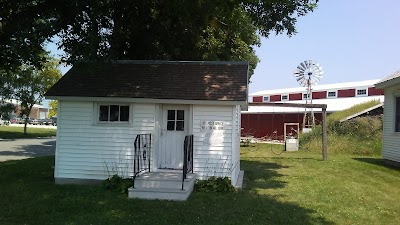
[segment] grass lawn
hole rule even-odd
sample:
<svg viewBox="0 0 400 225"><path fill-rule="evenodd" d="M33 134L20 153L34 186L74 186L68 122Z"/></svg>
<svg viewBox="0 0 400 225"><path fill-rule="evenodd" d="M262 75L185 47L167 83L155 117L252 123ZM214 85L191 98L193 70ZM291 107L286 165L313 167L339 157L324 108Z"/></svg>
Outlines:
<svg viewBox="0 0 400 225"><path fill-rule="evenodd" d="M22 127L4 126L0 126L0 138L3 139L13 139L28 138L41 137L45 137L56 136L56 129L35 128L29 127L27 129L27 135L24 135L23 132L24 128Z"/></svg>
<svg viewBox="0 0 400 225"><path fill-rule="evenodd" d="M400 224L400 171L384 166L380 157L360 157L348 155L328 155L328 161L321 161L321 154L302 152L293 152L276 155L271 152L268 144L256 151L241 150L241 167L245 172L244 191L237 193L193 193L186 202L132 200L121 194L103 190L99 187L70 185L53 185L53 167L54 157L45 157L0 163L0 224L169 224L336 224Z"/></svg>

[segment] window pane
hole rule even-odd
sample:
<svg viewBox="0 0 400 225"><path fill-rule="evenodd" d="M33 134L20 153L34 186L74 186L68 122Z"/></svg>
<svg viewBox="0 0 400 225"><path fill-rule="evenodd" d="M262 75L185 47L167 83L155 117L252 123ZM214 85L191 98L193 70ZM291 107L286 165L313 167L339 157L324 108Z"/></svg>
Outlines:
<svg viewBox="0 0 400 225"><path fill-rule="evenodd" d="M359 89L361 90L357 90L357 95L366 95L366 89Z"/></svg>
<svg viewBox="0 0 400 225"><path fill-rule="evenodd" d="M167 130L171 131L175 129L175 121L168 121L167 124Z"/></svg>
<svg viewBox="0 0 400 225"><path fill-rule="evenodd" d="M184 110L177 110L177 120L184 120Z"/></svg>
<svg viewBox="0 0 400 225"><path fill-rule="evenodd" d="M109 106L104 105L100 105L99 116L99 121L108 121Z"/></svg>
<svg viewBox="0 0 400 225"><path fill-rule="evenodd" d="M175 120L175 110L168 110L168 115L167 119L170 120Z"/></svg>
<svg viewBox="0 0 400 225"><path fill-rule="evenodd" d="M119 119L119 105L110 105L110 121L118 121Z"/></svg>
<svg viewBox="0 0 400 225"><path fill-rule="evenodd" d="M179 131L183 131L184 129L184 121L177 121L176 124L176 130Z"/></svg>
<svg viewBox="0 0 400 225"><path fill-rule="evenodd" d="M129 121L129 106L120 106L120 121Z"/></svg>

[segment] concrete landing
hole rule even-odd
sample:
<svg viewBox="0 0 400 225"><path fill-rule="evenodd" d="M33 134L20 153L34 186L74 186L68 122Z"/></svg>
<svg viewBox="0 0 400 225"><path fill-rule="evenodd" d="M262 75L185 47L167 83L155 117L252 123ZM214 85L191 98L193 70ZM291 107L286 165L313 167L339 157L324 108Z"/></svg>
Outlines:
<svg viewBox="0 0 400 225"><path fill-rule="evenodd" d="M170 200L179 201L183 201L187 199L193 190L196 178L196 174L188 174L184 182L183 191L182 188L182 171L172 172L154 172L141 174L140 176L135 179L135 186L128 189L128 198L153 199Z"/></svg>

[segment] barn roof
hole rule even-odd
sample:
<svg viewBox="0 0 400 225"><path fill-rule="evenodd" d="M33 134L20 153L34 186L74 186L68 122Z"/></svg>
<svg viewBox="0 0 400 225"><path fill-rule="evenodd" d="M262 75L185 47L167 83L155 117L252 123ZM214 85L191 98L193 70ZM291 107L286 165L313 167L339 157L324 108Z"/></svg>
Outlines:
<svg viewBox="0 0 400 225"><path fill-rule="evenodd" d="M384 95L380 96L369 96L353 98L346 98L324 99L316 99L311 102L314 104L327 104L327 112L334 112L343 110L352 107L352 106L370 101L377 100L384 103ZM249 106L247 111L242 111L243 114L273 113L304 113L304 108L285 107L273 106ZM290 103L296 103L303 104L306 102L303 100L298 100L296 101L290 101ZM320 112L322 109L317 108L312 111Z"/></svg>
<svg viewBox="0 0 400 225"><path fill-rule="evenodd" d="M124 60L104 63L81 63L68 71L46 94L48 98L60 96L75 97L102 97L137 98L166 99L199 100L238 101L247 101L248 67L248 62L175 61L142 61Z"/></svg>
<svg viewBox="0 0 400 225"><path fill-rule="evenodd" d="M352 82L338 83L331 84L315 85L312 87L313 91L323 91L327 90L344 89L356 88L369 87L373 87L379 80L380 79L376 79L372 80L368 80ZM272 95L279 94L300 93L306 93L307 89L306 87L297 87L293 88L277 89L272 90L268 90L260 91L250 94L249 96L255 96Z"/></svg>
<svg viewBox="0 0 400 225"><path fill-rule="evenodd" d="M377 88L384 88L393 84L398 83L400 82L400 70L399 70L388 76L379 81L376 85Z"/></svg>

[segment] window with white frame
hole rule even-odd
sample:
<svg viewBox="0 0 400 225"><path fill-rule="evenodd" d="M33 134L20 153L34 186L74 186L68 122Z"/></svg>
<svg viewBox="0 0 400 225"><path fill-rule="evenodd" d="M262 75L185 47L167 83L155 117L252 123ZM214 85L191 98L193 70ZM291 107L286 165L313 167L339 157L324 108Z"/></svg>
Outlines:
<svg viewBox="0 0 400 225"><path fill-rule="evenodd" d="M365 88L360 88L362 89L357 89L356 91L356 95L359 96L367 96L367 89Z"/></svg>
<svg viewBox="0 0 400 225"><path fill-rule="evenodd" d="M395 121L395 132L400 132L400 97L396 97L395 100L395 119L394 117Z"/></svg>
<svg viewBox="0 0 400 225"><path fill-rule="evenodd" d="M129 122L129 105L117 104L98 104L98 122Z"/></svg>
<svg viewBox="0 0 400 225"><path fill-rule="evenodd" d="M269 96L263 96L263 102L269 102L270 100Z"/></svg>
<svg viewBox="0 0 400 225"><path fill-rule="evenodd" d="M289 100L288 95L281 95L281 99L282 101L286 101Z"/></svg>
<svg viewBox="0 0 400 225"><path fill-rule="evenodd" d="M310 99L310 94L308 93L303 93L303 100L306 99Z"/></svg>
<svg viewBox="0 0 400 225"><path fill-rule="evenodd" d="M337 91L328 91L327 94L327 98L336 98L337 96Z"/></svg>

